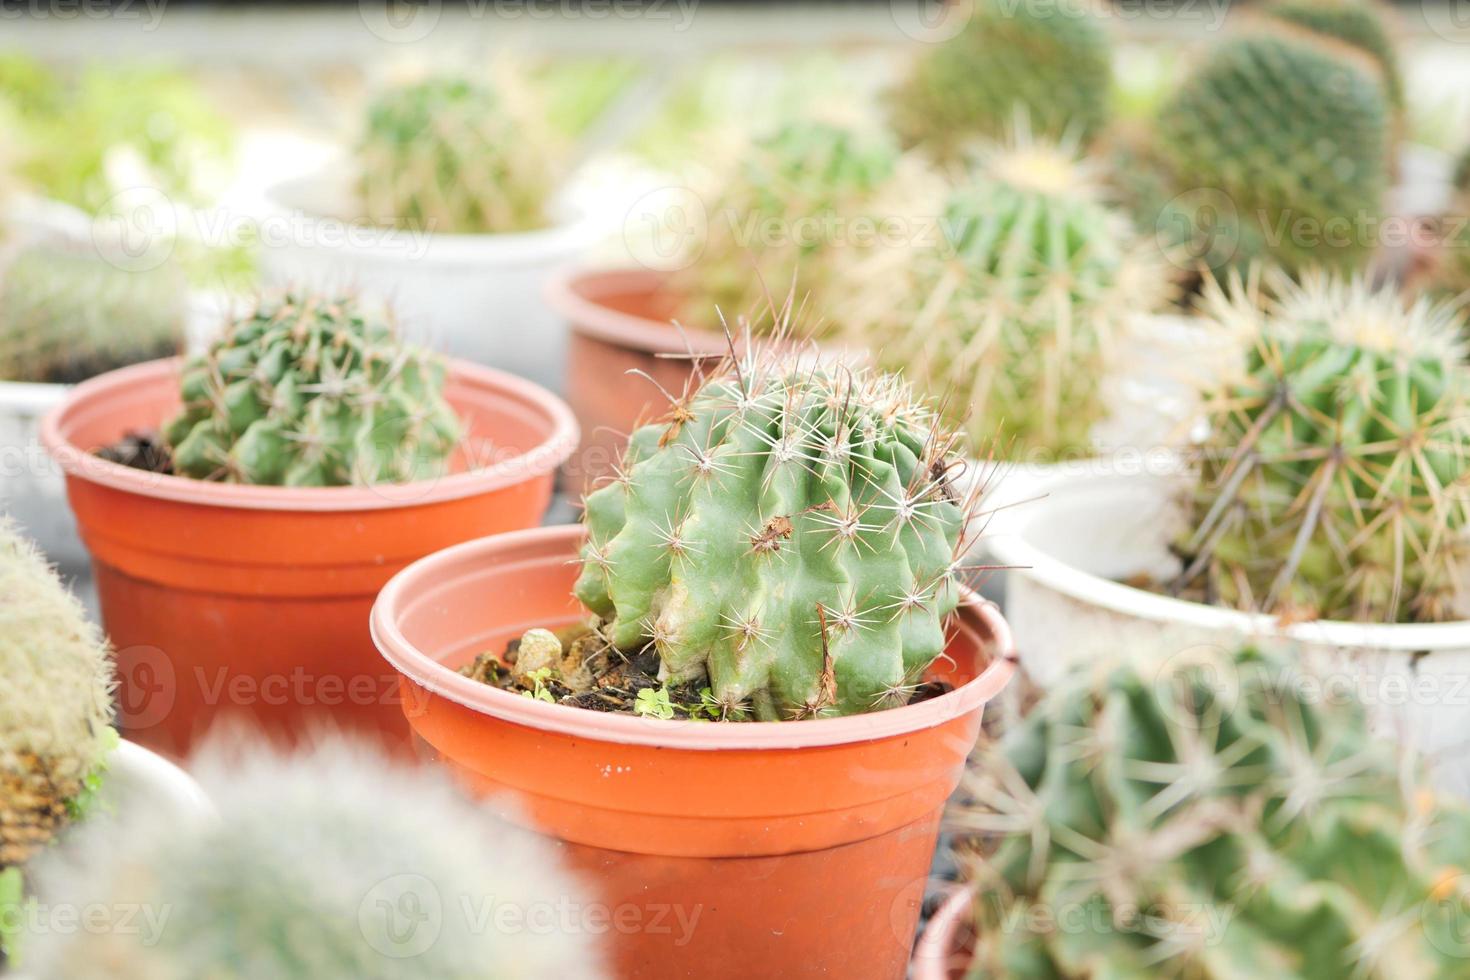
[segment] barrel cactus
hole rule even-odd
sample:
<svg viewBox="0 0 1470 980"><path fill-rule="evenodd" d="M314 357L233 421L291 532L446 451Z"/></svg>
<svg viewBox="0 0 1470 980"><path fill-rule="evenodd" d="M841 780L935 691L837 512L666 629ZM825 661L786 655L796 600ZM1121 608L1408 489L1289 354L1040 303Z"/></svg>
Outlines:
<svg viewBox="0 0 1470 980"><path fill-rule="evenodd" d="M969 139L1001 136L1020 112L1026 115L1037 132L1055 137L1069 133L1084 141L1101 130L1107 121L1112 82L1112 48L1100 10L1085 0L976 0L968 22L958 35L922 55L908 77L889 96L892 123L907 143L920 145L942 158L956 157Z"/></svg>
<svg viewBox="0 0 1470 980"><path fill-rule="evenodd" d="M1452 308L1421 299L1408 305L1395 291L1317 274L1298 286L1280 277L1269 301L1248 285L1208 291L1203 312L1247 345L1242 364L1204 397L1210 432L1201 448L1201 475L1191 503L1190 534L1179 546L1187 564L1181 582L1202 581L1209 598L1245 609L1367 622L1419 622L1463 618L1462 588L1470 513L1470 375L1464 365L1463 320Z"/></svg>
<svg viewBox="0 0 1470 980"><path fill-rule="evenodd" d="M444 473L461 434L460 422L441 394L447 368L438 357L400 342L389 320L348 297L327 298L288 291L261 299L254 311L233 322L223 337L185 367L181 385L183 408L163 429L176 472L192 477L241 483L297 486L367 485L423 479Z"/></svg>
<svg viewBox="0 0 1470 980"><path fill-rule="evenodd" d="M35 877L42 907L107 909L129 916L126 929L44 930L26 939L27 970L43 980L195 980L295 980L372 977L378 980L566 977L581 980L603 975L587 929L579 919L586 898L546 843L491 817L487 811L462 797L443 774L386 760L363 748L333 741L300 756L278 757L251 748L243 758L208 757L194 766L219 813L218 819L161 827L153 813L85 828L68 851L38 864Z"/></svg>
<svg viewBox="0 0 1470 980"><path fill-rule="evenodd" d="M788 124L751 141L731 173L721 174L721 186L706 200L703 237L691 245L697 250L671 278L670 289L685 300L681 319L710 328L716 309L732 321L744 318L754 332L769 332L780 318L768 314L793 286L815 297L811 305L825 310L841 254L861 248L862 220L877 221L879 200L898 167L898 149L881 134L833 123Z"/></svg>
<svg viewBox="0 0 1470 980"><path fill-rule="evenodd" d="M1405 778L1392 750L1371 734L1357 703L1309 698L1312 685L1282 655L1198 647L1168 656L1107 659L1062 681L1022 723L978 754L966 785L970 802L952 809L972 872L977 925L972 977L1127 978L1403 978L1415 980L1463 975L1463 943L1455 928L1470 908L1464 805L1436 799L1418 778ZM993 853L979 853L990 834L1001 838Z"/></svg>
<svg viewBox="0 0 1470 980"><path fill-rule="evenodd" d="M857 342L874 351L886 369L900 372L942 399L952 423L963 427L971 450L982 453L998 444L1020 456L1037 451L1051 458L1089 448L1091 430L1108 410L1100 384L1134 315L1160 310L1171 298L1167 266L1152 241L1138 237L1126 217L1104 204L1092 184L1090 172L1067 146L1018 135L1013 145L987 147L973 180L953 190L944 208L941 237L915 240L906 252L885 252L849 268L841 317Z"/></svg>
<svg viewBox="0 0 1470 980"><path fill-rule="evenodd" d="M661 659L661 678L671 685L704 680L728 716L748 711L765 720L860 713L903 704L945 645L944 624L959 598L956 562L967 508L949 487L951 438L898 378L837 369L758 353L723 370L673 407L665 419L633 433L619 478L586 497L588 535L575 594L599 617L612 644L627 651L652 644Z"/></svg>
<svg viewBox="0 0 1470 980"><path fill-rule="evenodd" d="M182 346L186 313L186 289L180 276L169 266L140 271L121 269L90 249L77 249L41 244L21 246L0 268L0 380L70 384L121 366L174 354Z"/></svg>
<svg viewBox="0 0 1470 980"><path fill-rule="evenodd" d="M533 93L523 84L494 87L464 77L435 77L383 92L368 108L365 130L357 147L360 176L360 195L365 217L376 224L444 233L482 234L524 231L543 227L549 223L548 205L564 170L557 137L547 126L544 111L532 104Z"/></svg>
<svg viewBox="0 0 1470 980"><path fill-rule="evenodd" d="M1163 108L1157 121L1158 146L1173 173L1180 200L1199 212L1192 226L1207 225L1231 240L1233 264L1242 266L1254 259L1267 259L1293 271L1315 264L1349 268L1360 266L1369 254L1387 183L1390 110L1381 75L1361 53L1300 32L1256 33L1220 43Z"/></svg>
<svg viewBox="0 0 1470 980"><path fill-rule="evenodd" d="M1397 47L1391 23L1394 14L1392 8L1378 0L1274 0L1264 9L1268 15L1286 23L1356 47L1373 59L1382 75L1390 103L1397 110L1403 107L1404 92Z"/></svg>

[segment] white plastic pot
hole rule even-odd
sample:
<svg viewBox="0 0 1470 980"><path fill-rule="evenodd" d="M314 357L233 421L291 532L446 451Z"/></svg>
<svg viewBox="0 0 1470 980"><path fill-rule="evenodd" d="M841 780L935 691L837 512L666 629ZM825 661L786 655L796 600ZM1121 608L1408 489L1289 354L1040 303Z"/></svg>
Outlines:
<svg viewBox="0 0 1470 980"><path fill-rule="evenodd" d="M111 754L100 792L102 806L97 811L106 820L113 814L122 816L137 808L146 808L157 812L162 820L186 820L207 817L214 814L214 807L200 786L182 769L160 756L124 739Z"/></svg>
<svg viewBox="0 0 1470 980"><path fill-rule="evenodd" d="M261 270L268 284L351 290L391 304L407 337L450 355L506 370L558 391L563 387L568 325L547 307L542 294L552 276L575 264L595 240L594 224L578 213L544 230L500 235L439 234L354 224L350 189L339 176L323 174L280 183L267 193L277 214L262 227Z"/></svg>
<svg viewBox="0 0 1470 980"><path fill-rule="evenodd" d="M1182 496L1188 489L1188 478L1106 476L1050 486L1046 497L1024 509L1004 532L989 539L989 552L1008 567L1004 613L1012 626L1022 666L1045 688L1070 671L1085 670L1105 654L1132 649L1155 651L1162 657L1198 644L1233 646L1251 638L1291 642L1321 680L1315 696L1330 698L1356 697L1365 703L1375 729L1415 747L1432 761L1438 782L1446 789L1470 797L1470 622L1400 625L1316 621L1283 626L1274 618L1180 600L1123 585L1121 581L1143 573L1165 582L1179 571L1179 561L1168 549L1183 528Z"/></svg>

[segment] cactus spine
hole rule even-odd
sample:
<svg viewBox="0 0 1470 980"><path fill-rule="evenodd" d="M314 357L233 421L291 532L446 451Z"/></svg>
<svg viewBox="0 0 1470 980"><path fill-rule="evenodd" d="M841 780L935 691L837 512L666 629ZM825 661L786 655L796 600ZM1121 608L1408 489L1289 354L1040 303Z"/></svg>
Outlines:
<svg viewBox="0 0 1470 980"><path fill-rule="evenodd" d="M1346 977L1417 980L1460 975L1464 964L1454 925L1470 900L1463 836L1469 823L1462 807L1437 802L1416 780L1404 779L1393 753L1370 734L1359 705L1307 699L1290 659L1197 646L1168 658L1108 661L1066 679L1016 728L977 757L967 788L974 802L951 814L965 831L1002 837L995 852L981 857L977 838L969 848L978 915L973 977L1134 978L1177 976L1205 980L1265 976L1294 980Z"/></svg>
<svg viewBox="0 0 1470 980"><path fill-rule="evenodd" d="M1028 117L1036 132L1056 138L1068 133L1086 141L1107 123L1112 76L1112 47L1098 9L1083 0L976 0L970 19L959 35L921 56L906 79L889 97L892 123L906 143L923 146L940 158L956 158L968 140L1003 136L1019 111Z"/></svg>
<svg viewBox="0 0 1470 980"><path fill-rule="evenodd" d="M1316 263L1349 268L1360 265L1371 249L1370 233L1386 189L1390 113L1382 79L1362 54L1303 32L1248 35L1221 43L1159 113L1158 143L1183 197L1196 201L1195 225L1211 227L1231 241L1236 265L1267 257L1292 272Z"/></svg>
<svg viewBox="0 0 1470 980"><path fill-rule="evenodd" d="M751 707L762 720L852 714L903 704L945 644L944 623L960 597L955 565L966 509L949 488L951 438L895 377L848 372L757 354L727 368L673 406L665 420L634 432L618 479L586 497L587 541L575 593L605 623L609 641L626 651L652 644L661 657L661 677L672 685L705 679L728 717Z"/></svg>
<svg viewBox="0 0 1470 980"><path fill-rule="evenodd" d="M1180 546L1189 563L1183 582L1202 577L1211 598L1239 608L1369 622L1437 621L1462 617L1462 585L1470 520L1470 385L1461 338L1463 323L1453 310L1422 299L1408 306L1394 291L1315 275L1297 286L1279 276L1274 301L1262 301L1257 284L1210 288L1202 310L1218 324L1243 340L1247 350L1237 371L1204 396L1210 432L1201 449L1201 476L1192 504L1192 534Z"/></svg>
<svg viewBox="0 0 1470 980"><path fill-rule="evenodd" d="M0 380L71 384L124 365L175 354L182 344L186 308L184 284L170 267L141 271L122 270L94 252L38 244L21 247L0 269Z"/></svg>
<svg viewBox="0 0 1470 980"><path fill-rule="evenodd" d="M386 226L465 234L505 233L543 228L552 219L547 210L563 170L558 142L523 84L492 87L469 79L438 77L386 91L368 109L365 132L359 144L360 195L367 220Z"/></svg>
<svg viewBox="0 0 1470 980"><path fill-rule="evenodd" d="M441 393L446 370L441 359L399 341L390 322L361 306L352 297L326 298L287 292L262 299L254 311L233 323L224 337L186 367L181 386L184 408L163 431L177 472L191 477L243 483L300 486L366 485L423 479L444 473L460 437L461 425Z"/></svg>
<svg viewBox="0 0 1470 980"><path fill-rule="evenodd" d="M483 807L462 798L443 775L395 764L363 749L332 741L300 757L274 757L254 749L242 759L209 758L197 768L220 818L187 826L160 826L143 816L86 829L75 842L76 860L48 859L36 868L38 896L47 906L142 911L127 929L48 931L27 940L27 965L39 978L155 980L297 980L358 977L382 980L564 977L585 980L602 975L586 928L545 929L586 908L579 884L559 869L556 856L542 841L492 818Z"/></svg>

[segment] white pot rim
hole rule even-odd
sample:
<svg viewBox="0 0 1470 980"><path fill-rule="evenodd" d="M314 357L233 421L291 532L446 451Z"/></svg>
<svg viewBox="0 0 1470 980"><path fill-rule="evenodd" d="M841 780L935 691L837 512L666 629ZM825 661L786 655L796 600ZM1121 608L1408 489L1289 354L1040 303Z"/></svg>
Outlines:
<svg viewBox="0 0 1470 980"><path fill-rule="evenodd" d="M160 803L183 815L194 816L212 815L215 811L212 803L197 782L178 766L159 755L130 741L122 740L108 757L107 779L125 780L137 787L147 789L150 802Z"/></svg>
<svg viewBox="0 0 1470 980"><path fill-rule="evenodd" d="M1018 509L1013 533L991 537L986 542L997 563L1008 567L1009 574L1020 575L1083 604L1166 625L1179 624L1210 630L1228 630L1248 636L1281 638L1310 644L1404 652L1462 651L1470 646L1470 621L1423 624L1372 624L1322 620L1281 626L1274 616L1241 612L1156 594L1085 572L1047 553L1028 539L1028 531L1060 511L1086 505L1089 487L1072 483ZM1135 478L1113 476L1099 478L1100 483L1115 483Z"/></svg>

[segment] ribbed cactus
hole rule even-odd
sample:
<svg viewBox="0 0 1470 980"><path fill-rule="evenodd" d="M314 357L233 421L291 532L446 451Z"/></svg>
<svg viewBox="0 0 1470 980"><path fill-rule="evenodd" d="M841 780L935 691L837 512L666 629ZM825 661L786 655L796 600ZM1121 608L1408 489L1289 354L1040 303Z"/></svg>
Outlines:
<svg viewBox="0 0 1470 980"><path fill-rule="evenodd" d="M721 174L721 186L704 202L705 226L694 260L672 277L670 288L685 299L684 322L718 328L717 309L732 323L745 316L754 332L770 331L779 318L766 315L773 296L777 305L792 287L812 296L812 307L824 310L833 284L834 270L845 254L859 250L858 222L879 217L876 204L897 169L898 151L882 134L833 124L807 122L787 125L750 142L731 173Z"/></svg>
<svg viewBox="0 0 1470 980"><path fill-rule="evenodd" d="M1058 138L1067 132L1084 141L1102 129L1108 118L1112 79L1112 47L1099 10L1086 0L976 0L969 21L957 36L922 54L908 78L889 95L892 124L905 142L920 145L942 159L958 156L969 139L1002 136L1020 112L1027 116L1036 132Z"/></svg>
<svg viewBox="0 0 1470 980"><path fill-rule="evenodd" d="M1437 800L1417 780L1405 779L1390 747L1370 734L1357 704L1306 699L1312 688L1285 657L1198 647L1170 656L1104 662L1070 676L1012 731L977 757L966 787L972 801L950 812L969 839L978 920L972 977L1131 978L1334 980L1345 978L1424 980L1464 975L1463 939L1456 929L1470 904L1464 833L1469 824L1461 805ZM994 834L1001 838L993 852L979 850Z"/></svg>
<svg viewBox="0 0 1470 980"><path fill-rule="evenodd" d="M182 379L183 410L163 430L177 471L186 476L242 483L296 486L368 485L422 479L444 474L460 437L461 424L441 394L446 368L440 358L400 342L390 322L349 297L324 298L290 291L261 299L254 311L236 321L208 352L187 364Z"/></svg>
<svg viewBox="0 0 1470 980"><path fill-rule="evenodd" d="M1299 286L1280 278L1273 286L1278 298L1264 302L1252 287L1210 288L1202 312L1246 344L1243 362L1214 390L1204 393L1209 434L1201 448L1201 475L1192 503L1191 532L1179 547L1188 564L1181 582L1203 581L1211 599L1240 608L1367 622L1436 621L1463 618L1463 576L1470 553L1470 379L1461 338L1464 323L1454 311L1422 299L1409 306L1394 291L1313 275Z"/></svg>
<svg viewBox="0 0 1470 980"><path fill-rule="evenodd" d="M705 682L728 715L750 709L766 720L857 713L903 704L945 645L944 625L959 596L955 563L966 512L949 485L951 439L899 379L756 354L718 374L673 407L665 420L634 432L618 478L585 498L588 533L575 593L605 623L609 641L626 651L652 644L661 658L661 678L672 684Z"/></svg>
<svg viewBox="0 0 1470 980"><path fill-rule="evenodd" d="M110 727L112 667L104 639L34 546L20 537L14 525L0 517L0 870L24 863L65 824L116 738Z"/></svg>
<svg viewBox="0 0 1470 980"><path fill-rule="evenodd" d="M1267 14L1284 22L1353 46L1363 51L1375 61L1382 74L1390 103L1398 110L1403 104L1403 82L1396 43L1391 26L1392 8L1378 0L1274 0L1264 8Z"/></svg>
<svg viewBox="0 0 1470 980"><path fill-rule="evenodd" d="M955 425L963 425L972 451L1001 447L1020 458L1033 451L1053 458L1089 448L1091 429L1108 411L1099 385L1133 316L1161 309L1171 296L1168 269L1151 241L1139 238L1126 218L1103 204L1090 183L1090 174L1069 148L1020 136L1013 146L988 148L973 179L952 192L943 212L942 236L916 239L908 250L886 251L848 268L840 317L888 370L899 371L942 402Z"/></svg>
<svg viewBox="0 0 1470 980"><path fill-rule="evenodd" d="M546 124L544 112L529 103L532 94L525 85L499 89L462 77L437 77L383 92L368 109L365 131L359 143L360 195L366 218L378 224L447 233L481 234L514 232L541 228L549 223L548 203L557 189L563 167L555 135Z"/></svg>
<svg viewBox="0 0 1470 980"><path fill-rule="evenodd" d="M1255 258L1268 258L1292 271L1314 264L1356 268L1371 251L1387 181L1390 108L1379 72L1360 53L1302 32L1245 35L1219 44L1162 109L1157 124L1158 147L1171 167L1181 199L1202 212L1190 225L1214 228L1234 245L1234 264L1241 266Z"/></svg>
<svg viewBox="0 0 1470 980"><path fill-rule="evenodd" d="M170 265L140 272L119 268L94 251L38 244L22 247L0 265L0 380L71 384L118 367L176 353L183 343L187 296L183 280Z"/></svg>
<svg viewBox="0 0 1470 980"><path fill-rule="evenodd" d="M480 980L484 978L593 978L602 975L585 893L543 841L503 823L460 795L442 774L389 761L363 749L330 742L303 756L277 758L253 750L242 760L207 759L194 767L220 814L217 821L161 826L150 812L84 829L70 845L71 860L56 855L37 865L35 878L43 908L104 908L129 918L103 930L47 931L26 939L26 969L40 980L320 980L339 978Z"/></svg>

